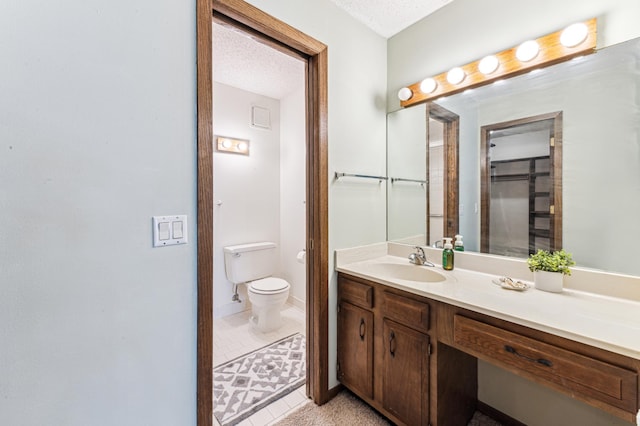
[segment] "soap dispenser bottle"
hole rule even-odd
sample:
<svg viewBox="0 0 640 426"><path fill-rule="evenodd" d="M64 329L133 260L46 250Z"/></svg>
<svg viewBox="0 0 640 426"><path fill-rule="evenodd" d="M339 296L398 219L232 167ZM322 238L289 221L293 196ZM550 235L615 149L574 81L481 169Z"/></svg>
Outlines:
<svg viewBox="0 0 640 426"><path fill-rule="evenodd" d="M454 256L453 247L451 243L452 239L450 238L444 238L445 243L444 248L442 255L442 266L444 270L454 270Z"/></svg>
<svg viewBox="0 0 640 426"><path fill-rule="evenodd" d="M458 235L460 234L456 235L455 234L454 250L457 251L464 251L464 247L462 239L462 235Z"/></svg>

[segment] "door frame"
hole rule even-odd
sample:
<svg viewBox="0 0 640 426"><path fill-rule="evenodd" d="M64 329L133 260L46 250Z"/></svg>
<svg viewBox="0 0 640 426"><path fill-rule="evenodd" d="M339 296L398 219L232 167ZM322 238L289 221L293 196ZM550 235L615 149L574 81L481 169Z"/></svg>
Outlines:
<svg viewBox="0 0 640 426"><path fill-rule="evenodd" d="M429 119L433 119L443 123L444 166L446 171L443 182L444 193L443 202L443 232L444 236L452 237L459 233L459 126L460 116L433 102L429 102L426 107L427 137L427 152L426 159L427 181L429 181L430 166L429 149L430 138ZM431 240L430 231L430 190L427 190L427 234ZM427 241L427 245L431 245L433 241Z"/></svg>
<svg viewBox="0 0 640 426"><path fill-rule="evenodd" d="M329 399L328 376L328 268L329 261L328 236L328 57L327 46L242 0L196 0L197 39L197 305L197 426L211 426L213 421L213 155L213 34L212 29L214 17L238 27L273 47L306 60L306 240L306 302L307 372L306 393L316 404L323 404Z"/></svg>
<svg viewBox="0 0 640 426"><path fill-rule="evenodd" d="M550 205L554 207L550 215L550 251L560 250L562 246L562 156L563 124L563 115L562 111L553 112L482 126L481 130L480 162L481 180L481 253L489 253L490 247L489 241L490 237L491 166L490 149L490 133L495 130L499 130L540 121L553 120L553 132L550 142L550 180L551 184L550 199Z"/></svg>

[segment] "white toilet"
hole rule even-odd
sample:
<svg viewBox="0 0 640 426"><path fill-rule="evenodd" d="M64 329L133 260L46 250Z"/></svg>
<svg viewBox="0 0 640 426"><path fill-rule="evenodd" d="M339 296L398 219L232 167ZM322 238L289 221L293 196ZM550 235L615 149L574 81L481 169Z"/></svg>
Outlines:
<svg viewBox="0 0 640 426"><path fill-rule="evenodd" d="M279 278L271 277L274 272L277 261L276 244L271 242L259 242L253 243L224 247L224 254L226 277L235 285L247 283L248 296L252 306L252 321L256 329L262 332L274 331L282 325L280 312L288 297L290 285L287 281Z"/></svg>

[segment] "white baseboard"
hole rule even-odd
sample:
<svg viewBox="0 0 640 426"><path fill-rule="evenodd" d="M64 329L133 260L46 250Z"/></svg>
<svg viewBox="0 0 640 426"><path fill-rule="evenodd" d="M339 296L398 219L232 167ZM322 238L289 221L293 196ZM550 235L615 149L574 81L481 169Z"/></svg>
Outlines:
<svg viewBox="0 0 640 426"><path fill-rule="evenodd" d="M224 305L216 306L213 310L213 318L223 318L227 316L239 313L248 309L251 309L251 305L247 299L242 299L241 298L242 302L230 302Z"/></svg>
<svg viewBox="0 0 640 426"><path fill-rule="evenodd" d="M306 303L305 301L295 297L291 296L290 295L287 302L292 305L304 311L306 308Z"/></svg>
<svg viewBox="0 0 640 426"><path fill-rule="evenodd" d="M246 295L240 294L241 302L230 302L226 304L214 307L214 319L222 318L231 315L239 313L251 309L251 304ZM287 302L289 304L304 311L306 309L306 305L305 301L295 297L289 295Z"/></svg>

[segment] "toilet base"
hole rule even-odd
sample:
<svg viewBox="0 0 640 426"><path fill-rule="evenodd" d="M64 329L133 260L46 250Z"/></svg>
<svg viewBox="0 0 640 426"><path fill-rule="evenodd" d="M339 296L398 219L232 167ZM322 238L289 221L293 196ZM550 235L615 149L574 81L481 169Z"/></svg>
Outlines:
<svg viewBox="0 0 640 426"><path fill-rule="evenodd" d="M253 326L256 330L263 333L267 333L279 329L282 325L282 320L279 307L275 309L264 309L257 313L254 310L250 320Z"/></svg>
<svg viewBox="0 0 640 426"><path fill-rule="evenodd" d="M289 293L289 284L283 290L273 293L262 293L254 291L250 284L248 291L249 299L252 305L252 313L251 322L256 330L263 333L267 333L279 329L282 324L281 311L287 301Z"/></svg>

